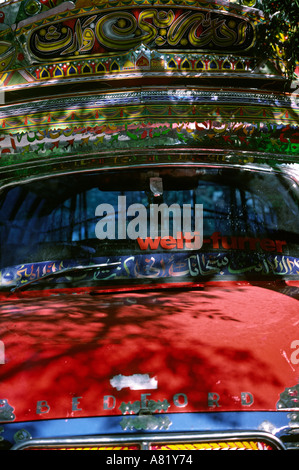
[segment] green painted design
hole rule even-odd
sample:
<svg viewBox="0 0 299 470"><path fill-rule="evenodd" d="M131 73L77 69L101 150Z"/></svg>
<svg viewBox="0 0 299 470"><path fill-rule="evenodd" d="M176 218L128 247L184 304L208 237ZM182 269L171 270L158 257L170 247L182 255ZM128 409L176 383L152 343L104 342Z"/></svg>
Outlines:
<svg viewBox="0 0 299 470"><path fill-rule="evenodd" d="M46 130L32 131L20 131L14 134L2 134L0 166L8 166L33 160L42 160L46 158L56 158L70 156L90 156L106 151L121 151L135 149L143 149L188 148L201 150L206 149L224 151L232 151L255 152L259 154L275 155L281 159L299 158L299 151L298 126L277 126L263 123L258 126L246 123L231 122L224 125L218 121L200 122L158 122L137 121L122 125L112 124L101 126L66 127L59 129L50 127Z"/></svg>
<svg viewBox="0 0 299 470"><path fill-rule="evenodd" d="M205 103L201 102L197 103L192 100L180 104L180 96L174 99L175 95L163 96L156 95L164 103L151 104L150 97L144 98L144 102L129 105L125 104L117 105L112 95L101 96L101 103L92 107L88 104L85 108L82 101L81 106L76 106L77 101L49 101L32 106L31 110L25 105L26 114L22 114L22 105L16 106L7 106L0 114L0 125L4 134L12 134L29 131L36 132L46 130L50 132L54 129L75 129L79 126L107 126L111 128L115 126L127 125L136 121L161 121L167 124L194 121L195 129L208 131L211 126L208 122L212 120L218 122L218 132L223 133L229 128L234 128L237 124L252 127L251 131L244 131L254 133L261 125L265 127L268 123L273 127L280 125L296 126L299 121L299 107L291 106L264 104L257 105L235 104L216 104L212 101ZM130 97L134 100L134 93L123 94L123 99ZM241 94L238 99L243 99ZM105 106L106 98L108 102ZM155 97L154 93L150 96Z"/></svg>
<svg viewBox="0 0 299 470"><path fill-rule="evenodd" d="M8 165L33 159L52 158L66 155L86 155L106 150L127 149L169 148L179 146L187 148L252 151L294 157L298 155L299 133L299 106L287 96L278 97L263 93L217 91L215 95L199 90L188 91L180 90L166 91L158 88L150 91L131 91L76 97L36 101L33 105L26 104L7 106L0 111L0 136L1 166ZM129 99L132 104L127 104Z"/></svg>

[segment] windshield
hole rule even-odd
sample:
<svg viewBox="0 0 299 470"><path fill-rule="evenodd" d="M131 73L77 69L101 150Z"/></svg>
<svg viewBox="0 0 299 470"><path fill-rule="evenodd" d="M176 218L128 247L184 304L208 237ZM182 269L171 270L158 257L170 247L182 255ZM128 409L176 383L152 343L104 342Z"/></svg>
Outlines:
<svg viewBox="0 0 299 470"><path fill-rule="evenodd" d="M92 282L126 280L130 279L175 280L220 278L299 275L299 241L298 191L294 181L274 173L231 168L175 167L161 167L111 171L80 172L36 180L3 189L0 195L0 251L1 287L13 286L39 278L44 275L77 266L99 265L98 268L77 274L76 281ZM63 281L68 283L75 282L71 275Z"/></svg>

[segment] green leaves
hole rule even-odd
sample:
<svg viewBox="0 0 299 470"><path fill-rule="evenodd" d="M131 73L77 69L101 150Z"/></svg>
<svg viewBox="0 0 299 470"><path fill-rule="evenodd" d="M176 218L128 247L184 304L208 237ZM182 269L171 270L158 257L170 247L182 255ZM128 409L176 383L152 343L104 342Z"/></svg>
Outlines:
<svg viewBox="0 0 299 470"><path fill-rule="evenodd" d="M260 0L259 7L265 14L268 20L267 25L260 37L260 50L269 57L275 60L282 68L288 80L293 80L296 66L299 60L299 0Z"/></svg>

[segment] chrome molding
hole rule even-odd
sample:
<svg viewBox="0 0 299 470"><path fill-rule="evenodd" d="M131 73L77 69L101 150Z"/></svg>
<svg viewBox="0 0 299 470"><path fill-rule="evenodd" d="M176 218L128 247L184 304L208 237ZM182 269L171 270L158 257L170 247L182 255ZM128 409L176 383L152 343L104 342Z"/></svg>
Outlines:
<svg viewBox="0 0 299 470"><path fill-rule="evenodd" d="M24 184L63 176L81 173L104 172L132 170L149 170L153 168L181 168L185 167L200 168L233 168L231 167L249 171L261 171L267 173L273 173L281 174L282 170L277 168L275 169L264 164L256 163L235 163L232 165L228 160L239 154L236 152L213 150L184 149L178 148L175 152L191 156L196 154L197 156L206 155L216 156L221 154L226 156L227 161L223 162L204 162L206 161L192 163L192 161L182 162L164 162L142 163L131 163L123 165L117 165L109 164L109 156L112 152L98 152L97 156L108 157L107 166L101 167L96 166L87 169L73 168L72 164L78 160L77 158L73 159L58 159L55 163L61 162L69 165L69 169L52 173L48 171L43 175L42 170L43 166L52 162L46 158L41 167L41 174L35 175L30 177L26 176L20 179L2 183L1 177L0 179L0 191L19 184ZM7 175L18 167L21 172L23 168L18 164L7 167L1 167L1 176ZM148 156L156 153L173 155L172 149L149 149ZM121 156L133 155L137 157L143 153L130 148L130 149L118 153ZM245 151L241 153L244 158L248 158L254 155ZM286 166L284 165L284 173L289 176L286 170ZM266 158L267 154L261 154L262 157ZM90 159L94 158L93 154Z"/></svg>
<svg viewBox="0 0 299 470"><path fill-rule="evenodd" d="M84 447L100 445L112 446L123 445L132 445L136 444L140 445L141 450L149 450L151 444L187 444L195 441L199 443L208 442L214 442L226 440L232 441L247 440L260 440L270 445L276 450L287 450L282 441L275 436L267 432L261 431L241 431L239 432L194 433L175 433L143 434L111 435L72 437L31 439L17 443L9 450L25 450L29 448L41 448L45 449L53 447L80 446Z"/></svg>

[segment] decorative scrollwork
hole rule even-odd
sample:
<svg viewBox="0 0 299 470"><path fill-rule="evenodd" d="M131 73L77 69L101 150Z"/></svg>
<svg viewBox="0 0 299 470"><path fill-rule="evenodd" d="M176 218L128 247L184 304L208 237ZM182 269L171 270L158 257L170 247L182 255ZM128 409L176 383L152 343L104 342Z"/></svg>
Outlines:
<svg viewBox="0 0 299 470"><path fill-rule="evenodd" d="M110 52L128 51L143 44L161 51L170 49L183 50L228 50L235 52L249 49L254 43L255 36L253 26L248 19L234 15L208 11L180 10L174 8L152 8L123 11L102 12L94 15L86 14L69 19L46 24L37 28L31 33L28 46L31 53L40 60L76 57L88 54L95 56Z"/></svg>

